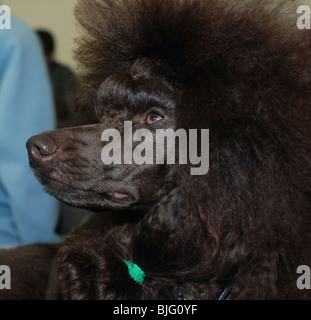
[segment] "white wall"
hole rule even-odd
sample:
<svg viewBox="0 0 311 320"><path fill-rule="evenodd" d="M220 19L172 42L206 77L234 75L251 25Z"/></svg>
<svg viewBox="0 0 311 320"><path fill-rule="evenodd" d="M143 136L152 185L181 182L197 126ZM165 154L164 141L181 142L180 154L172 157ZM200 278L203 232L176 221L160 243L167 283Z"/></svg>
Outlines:
<svg viewBox="0 0 311 320"><path fill-rule="evenodd" d="M55 38L56 44L56 56L57 60L75 69L76 65L72 57L72 52L75 46L74 41L78 34L73 13L77 0L0 0L3 5L7 5L10 7L13 14L28 24L31 28L35 29L39 28L48 30L52 32Z"/></svg>

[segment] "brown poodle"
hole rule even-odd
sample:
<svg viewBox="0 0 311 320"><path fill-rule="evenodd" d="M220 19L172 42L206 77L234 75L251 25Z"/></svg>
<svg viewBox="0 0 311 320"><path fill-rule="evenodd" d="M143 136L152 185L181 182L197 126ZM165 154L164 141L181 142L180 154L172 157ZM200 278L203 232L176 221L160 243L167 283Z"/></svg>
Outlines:
<svg viewBox="0 0 311 320"><path fill-rule="evenodd" d="M12 269L12 290L0 291L0 298L99 299L298 299L310 297L310 291L297 289L297 268L301 265L311 265L311 46L311 30L300 30L296 27L298 2L275 0L250 1L194 0L79 0L75 14L85 33L79 40L76 55L81 67L79 109L89 124L46 133L32 138L27 143L31 166L47 192L69 205L87 208L97 212L88 222L73 233L60 246L36 245L1 252L0 261ZM210 129L209 172L201 175L190 175L192 164L103 164L101 152L108 142L101 141L102 132L111 127L123 133L125 121L132 121L132 130L147 129L155 135L157 129Z"/></svg>

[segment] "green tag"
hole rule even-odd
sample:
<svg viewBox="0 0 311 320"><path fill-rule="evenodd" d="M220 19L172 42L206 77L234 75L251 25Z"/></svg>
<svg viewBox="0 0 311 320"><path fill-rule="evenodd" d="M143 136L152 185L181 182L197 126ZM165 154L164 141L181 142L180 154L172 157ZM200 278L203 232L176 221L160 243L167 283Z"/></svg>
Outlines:
<svg viewBox="0 0 311 320"><path fill-rule="evenodd" d="M145 274L141 268L137 265L124 259L123 261L125 262L128 267L128 270L129 274L133 280L139 284L142 284L144 280L145 276Z"/></svg>

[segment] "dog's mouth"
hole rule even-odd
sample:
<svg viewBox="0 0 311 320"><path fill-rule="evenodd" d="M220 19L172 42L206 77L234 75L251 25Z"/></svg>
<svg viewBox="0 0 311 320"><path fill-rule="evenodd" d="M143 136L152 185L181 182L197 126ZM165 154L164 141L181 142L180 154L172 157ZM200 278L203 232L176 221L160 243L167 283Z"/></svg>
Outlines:
<svg viewBox="0 0 311 320"><path fill-rule="evenodd" d="M127 193L113 192L108 192L108 195L116 199L119 199L120 200L129 198L131 196Z"/></svg>
<svg viewBox="0 0 311 320"><path fill-rule="evenodd" d="M75 192L81 195L81 196L85 196L91 193L94 194L111 199L122 200L130 199L131 195L127 193L119 192L100 192L89 189L85 189L70 185L67 184L54 179L48 178L43 179L45 180L43 184L47 187L52 188L56 191L66 192L70 193Z"/></svg>
<svg viewBox="0 0 311 320"><path fill-rule="evenodd" d="M131 205L136 203L135 197L129 193L123 190L113 191L109 190L105 191L100 191L73 186L50 177L40 175L38 172L34 172L40 182L44 187L45 191L59 200L69 205L85 207L113 208L119 208L128 207Z"/></svg>

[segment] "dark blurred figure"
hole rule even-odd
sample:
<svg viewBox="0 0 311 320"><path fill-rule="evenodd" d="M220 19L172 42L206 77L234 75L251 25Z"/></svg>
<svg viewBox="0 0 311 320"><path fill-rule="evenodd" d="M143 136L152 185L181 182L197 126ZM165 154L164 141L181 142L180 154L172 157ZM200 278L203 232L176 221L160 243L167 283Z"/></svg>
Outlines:
<svg viewBox="0 0 311 320"><path fill-rule="evenodd" d="M43 30L37 30L37 33L41 41L49 71L52 85L53 89L54 99L57 117L57 127L60 128L66 127L71 125L72 119L72 112L71 112L74 100L74 90L75 86L74 75L70 68L61 64L54 60L54 56L55 44L54 39L51 33L47 31Z"/></svg>

